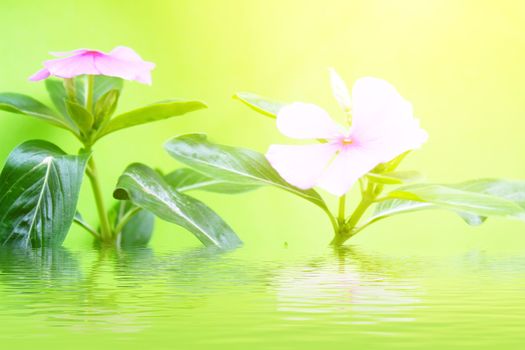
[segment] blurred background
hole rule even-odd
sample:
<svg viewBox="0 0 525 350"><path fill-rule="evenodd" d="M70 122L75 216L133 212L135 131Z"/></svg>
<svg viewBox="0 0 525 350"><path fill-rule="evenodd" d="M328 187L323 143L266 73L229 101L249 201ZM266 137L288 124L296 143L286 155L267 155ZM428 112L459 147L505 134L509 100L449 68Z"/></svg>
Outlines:
<svg viewBox="0 0 525 350"><path fill-rule="evenodd" d="M337 108L328 84L328 67L335 67L350 87L359 76L375 76L388 80L411 102L430 138L427 144L403 163L402 169L419 169L432 181L455 182L478 177L497 177L525 179L525 91L523 84L525 77L525 1L418 1L358 1L224 0L124 1L120 0L54 1L3 0L1 6L0 39L0 91L12 91L29 94L50 104L43 83L29 83L26 78L38 70L50 51L65 51L84 47L108 51L118 45L132 46L144 59L157 63L151 87L128 81L119 106L120 112L165 98L193 98L208 102L209 109L166 121L126 130L112 135L98 144L95 150L108 202L118 177L129 162L140 162L169 171L180 166L163 151L163 142L176 135L196 131L208 133L214 141L265 151L269 144L286 141L277 131L272 120L257 114L231 98L236 91L250 91L282 101L301 101L317 103L337 115ZM351 244L369 249L407 255L427 254L444 255L470 250L504 253L525 251L525 223L494 219L477 228L469 227L453 214L436 211L428 211L385 220L360 234ZM235 196L195 193L230 222L249 248L263 255L288 243L288 249L304 250L327 246L332 234L328 219L315 206L285 192L266 188L253 192ZM26 140L38 138L53 141L68 152L76 152L80 145L65 132L28 117L0 112L0 158L3 163L12 148ZM200 244L180 227L159 221L152 245L157 250ZM90 190L84 185L80 206L82 214L92 222L97 221ZM90 245L89 235L74 227L66 242L67 247L78 249Z"/></svg>

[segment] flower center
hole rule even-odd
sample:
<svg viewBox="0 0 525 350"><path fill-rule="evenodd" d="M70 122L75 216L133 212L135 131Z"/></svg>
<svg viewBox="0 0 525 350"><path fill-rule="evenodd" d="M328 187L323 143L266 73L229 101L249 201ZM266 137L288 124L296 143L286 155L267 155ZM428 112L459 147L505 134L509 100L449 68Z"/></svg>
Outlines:
<svg viewBox="0 0 525 350"><path fill-rule="evenodd" d="M93 50L89 50L85 52L84 51L83 55L96 56L102 56L102 53L99 51Z"/></svg>
<svg viewBox="0 0 525 350"><path fill-rule="evenodd" d="M353 140L349 137L344 137L341 141L342 145L345 146L349 145L353 143Z"/></svg>

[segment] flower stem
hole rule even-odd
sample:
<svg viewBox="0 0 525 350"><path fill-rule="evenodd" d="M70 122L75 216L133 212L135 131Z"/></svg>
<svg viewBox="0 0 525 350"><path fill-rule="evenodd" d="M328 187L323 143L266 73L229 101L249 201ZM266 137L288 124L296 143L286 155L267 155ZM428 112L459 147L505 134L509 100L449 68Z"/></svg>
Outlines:
<svg viewBox="0 0 525 350"><path fill-rule="evenodd" d="M86 84L87 84L86 88L85 105L86 109L90 112L93 112L93 105L94 85L94 75L87 75L86 78Z"/></svg>
<svg viewBox="0 0 525 350"><path fill-rule="evenodd" d="M344 225L345 219L346 218L345 214L346 198L346 194L339 198L338 220L339 226Z"/></svg>
<svg viewBox="0 0 525 350"><path fill-rule="evenodd" d="M364 183L361 183L361 200L349 219L345 222L344 215L344 208L343 197L340 198L339 215L338 221L340 222L338 231L334 237L331 243L332 246L341 246L346 241L352 237L361 230L356 229L359 222L368 209L374 202L376 197L383 191L383 185L375 185L369 182L365 189ZM341 217L343 218L341 222Z"/></svg>
<svg viewBox="0 0 525 350"><path fill-rule="evenodd" d="M113 239L111 228L104 203L100 184L96 167L93 157L91 157L88 163L88 167L87 174L91 182L93 192L99 218L100 222L100 232L101 240L107 242L111 242Z"/></svg>

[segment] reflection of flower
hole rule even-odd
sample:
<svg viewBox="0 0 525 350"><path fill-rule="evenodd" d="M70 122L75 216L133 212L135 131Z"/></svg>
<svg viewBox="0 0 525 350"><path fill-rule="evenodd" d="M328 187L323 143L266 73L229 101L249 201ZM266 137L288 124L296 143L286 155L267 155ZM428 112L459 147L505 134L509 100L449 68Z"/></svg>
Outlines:
<svg viewBox="0 0 525 350"><path fill-rule="evenodd" d="M375 271L365 272L354 266L346 266L344 271L340 271L338 267L331 265L319 266L285 270L278 276L273 284L276 289L279 311L285 313L287 319L300 320L312 317L316 314L323 314L333 318L337 323L366 324L371 324L383 322L409 322L414 320L412 315L406 313L420 303L418 286L407 284L406 280L396 280Z"/></svg>
<svg viewBox="0 0 525 350"><path fill-rule="evenodd" d="M346 112L352 111L352 123L349 130L345 130L334 122L325 111L316 105L303 103L293 103L280 109L277 115L277 126L281 133L289 137L299 139L321 139L327 142L309 145L272 145L266 155L272 165L286 181L302 189L306 189L318 186L335 195L341 196L346 193L355 182L380 163L384 163L409 150L417 148L426 141L427 135L413 116L411 104L400 96L394 87L385 81L371 77L359 79L354 85L351 99L342 80L333 72L332 83L335 97Z"/></svg>
<svg viewBox="0 0 525 350"><path fill-rule="evenodd" d="M56 76L62 78L72 78L81 75L101 75L117 77L128 80L135 80L142 83L151 84L151 75L150 71L155 67L154 63L144 61L135 51L130 48L119 46L107 54L101 51L85 49L80 49L69 52L59 53L52 54L61 58L45 61L44 68L33 75L28 79L35 81L45 79L51 76Z"/></svg>

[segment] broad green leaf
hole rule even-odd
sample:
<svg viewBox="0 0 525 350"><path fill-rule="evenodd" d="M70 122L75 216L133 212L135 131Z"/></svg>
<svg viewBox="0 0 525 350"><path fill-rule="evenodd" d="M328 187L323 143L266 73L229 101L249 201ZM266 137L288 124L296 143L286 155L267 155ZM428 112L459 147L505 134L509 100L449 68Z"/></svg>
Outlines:
<svg viewBox="0 0 525 350"><path fill-rule="evenodd" d="M260 187L259 185L238 183L209 177L189 168L182 168L174 171L165 176L165 181L178 191L183 192L194 190L200 190L212 192L233 194L240 193L256 189Z"/></svg>
<svg viewBox="0 0 525 350"><path fill-rule="evenodd" d="M398 199L390 199L377 203L371 216L369 217L364 225L368 225L372 223L395 215L412 212L431 209L442 209L438 206L433 204L408 200ZM486 219L486 217L464 212L454 211L468 224L472 226L476 226L482 224Z"/></svg>
<svg viewBox="0 0 525 350"><path fill-rule="evenodd" d="M432 209L437 207L431 204L422 202L400 199L388 199L390 200L385 200L378 203L375 206L373 214L367 219L367 224L395 215L405 213L427 209Z"/></svg>
<svg viewBox="0 0 525 350"><path fill-rule="evenodd" d="M90 131L92 127L94 122L94 118L92 114L81 105L72 101L66 100L66 106L68 114L82 132L86 134Z"/></svg>
<svg viewBox="0 0 525 350"><path fill-rule="evenodd" d="M76 211L76 206L88 155L84 154L79 156L68 155L51 143L36 140L24 143L16 148L10 155L0 175L0 244L24 247L40 247L59 246L64 240L73 221Z"/></svg>
<svg viewBox="0 0 525 350"><path fill-rule="evenodd" d="M130 111L114 117L100 133L98 137L99 138L116 131L138 125L157 121L180 115L201 109L206 108L204 103L197 101L170 100L170 101L159 102L154 104Z"/></svg>
<svg viewBox="0 0 525 350"><path fill-rule="evenodd" d="M173 138L165 144L166 151L177 160L208 176L224 181L238 183L244 185L271 185L286 190L310 201L326 210L326 204L317 192L313 190L302 190L287 183L272 167L263 155L252 150L221 145L209 142L205 134L187 134Z"/></svg>
<svg viewBox="0 0 525 350"><path fill-rule="evenodd" d="M252 109L260 113L269 117L276 118L278 111L286 104L278 102L273 102L266 99L255 94L247 92L240 92L236 94L235 93L234 97Z"/></svg>
<svg viewBox="0 0 525 350"><path fill-rule="evenodd" d="M152 238L154 227L155 216L150 212L141 208L124 226L120 234L120 245L123 247L142 246L146 246ZM112 209L110 215L115 226L115 228L128 212L137 207L135 207L130 201L119 201Z"/></svg>
<svg viewBox="0 0 525 350"><path fill-rule="evenodd" d="M374 182L388 185L395 184L401 184L405 183L414 182L422 179L422 175L416 171L394 171L396 172L378 173L374 173L372 172L367 174L368 179Z"/></svg>
<svg viewBox="0 0 525 350"><path fill-rule="evenodd" d="M497 179L478 179L452 185L431 185L440 188L447 187L454 192L454 197L450 199L454 201L458 193L466 193L470 202L472 199L481 200L483 204L489 202L489 209L485 208L482 210L485 214L481 213L478 209L466 208L464 203L456 206L454 202L450 201L445 206L441 202L447 199L440 199L438 202L434 197L433 202L425 202L402 199L392 199L383 201L377 204L373 214L368 220L368 223L374 222L393 215L425 209L438 209L440 208L449 209L455 212L460 216L470 225L480 225L490 216L487 209L495 215L511 216L523 219L523 212L519 211L518 206L525 210L525 181ZM498 211L502 208L510 208L508 213ZM412 187L408 187L409 192ZM509 201L513 203L509 205ZM497 210L495 214L493 210Z"/></svg>
<svg viewBox="0 0 525 350"><path fill-rule="evenodd" d="M481 179L468 181L458 184L457 187L466 191L481 193L506 199L514 202L525 209L525 181L514 180L496 179L487 178L489 179Z"/></svg>
<svg viewBox="0 0 525 350"><path fill-rule="evenodd" d="M239 246L241 242L235 233L219 216L203 203L191 197L176 191L154 170L142 164L135 163L129 166L119 179L117 188L114 192L114 198L121 200L130 200L134 205L151 212L162 219L176 224L185 228L196 236L205 246L214 246L227 249Z"/></svg>
<svg viewBox="0 0 525 350"><path fill-rule="evenodd" d="M525 209L525 182L516 180L494 179L482 179L466 181L457 185L457 187L464 190L487 194L511 200ZM459 213L468 224L473 225L478 225L486 221L487 217L472 215L474 214Z"/></svg>
<svg viewBox="0 0 525 350"><path fill-rule="evenodd" d="M15 93L0 93L0 110L4 110L9 112L31 116L45 121L53 125L66 129L70 129L65 122L56 112L37 100L29 96Z"/></svg>
<svg viewBox="0 0 525 350"><path fill-rule="evenodd" d="M525 219L525 210L515 202L503 197L486 194L482 192L476 192L469 190L465 190L462 185L456 186L450 186L435 184L418 184L401 187L387 194L387 198L408 200L432 204L442 208L482 216L495 216L512 217L520 219Z"/></svg>

